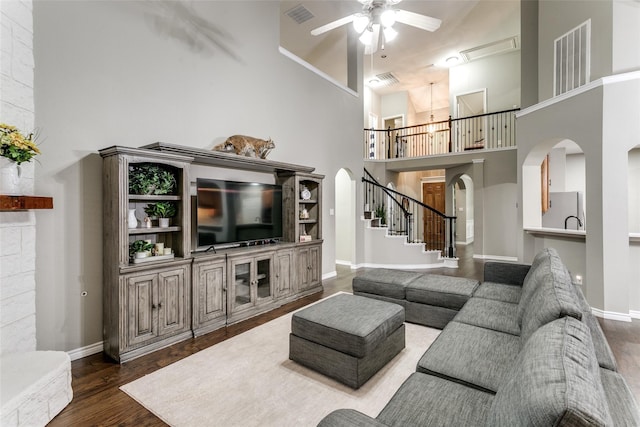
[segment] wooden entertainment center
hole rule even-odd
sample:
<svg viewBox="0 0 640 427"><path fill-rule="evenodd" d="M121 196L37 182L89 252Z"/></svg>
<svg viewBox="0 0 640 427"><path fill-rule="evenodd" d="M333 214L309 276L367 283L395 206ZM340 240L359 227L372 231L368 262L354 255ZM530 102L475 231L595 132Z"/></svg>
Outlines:
<svg viewBox="0 0 640 427"><path fill-rule="evenodd" d="M322 175L312 173L315 168L164 143L157 143L139 148L114 146L98 151L103 158L103 224L104 228L103 305L104 352L116 361L125 362L180 341L204 334L262 313L307 295L321 291L322 247ZM206 165L213 168L234 169L274 174L276 184L282 185L283 239L276 243L255 242L241 246L204 252L192 251L191 229L192 223L190 184L196 178L190 176L190 164ZM170 168L175 176L178 190L166 195L149 195L129 194L129 166L137 164L152 164ZM142 224L130 229L127 220L130 209L141 209L148 204L169 201L175 204L177 212L170 226L162 228L154 224L148 229ZM136 240L147 240L170 249L171 254L134 263L129 254L129 244Z"/></svg>

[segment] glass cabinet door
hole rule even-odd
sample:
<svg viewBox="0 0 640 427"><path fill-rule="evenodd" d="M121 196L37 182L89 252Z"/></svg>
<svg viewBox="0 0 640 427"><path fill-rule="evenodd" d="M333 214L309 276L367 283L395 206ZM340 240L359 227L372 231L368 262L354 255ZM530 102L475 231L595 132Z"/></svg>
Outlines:
<svg viewBox="0 0 640 427"><path fill-rule="evenodd" d="M267 298L271 297L271 261L270 257L265 259L258 259L256 262L256 267L257 297L259 299Z"/></svg>
<svg viewBox="0 0 640 427"><path fill-rule="evenodd" d="M236 307L251 303L251 265L250 261L245 263L239 263L234 265L235 294L235 305Z"/></svg>

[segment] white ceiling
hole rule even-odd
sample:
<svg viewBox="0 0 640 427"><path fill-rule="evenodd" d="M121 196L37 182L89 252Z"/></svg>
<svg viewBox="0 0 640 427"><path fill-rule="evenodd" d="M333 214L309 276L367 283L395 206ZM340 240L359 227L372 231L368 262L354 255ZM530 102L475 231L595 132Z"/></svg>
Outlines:
<svg viewBox="0 0 640 427"><path fill-rule="evenodd" d="M520 32L520 0L404 0L394 7L442 19L442 26L433 33L399 23L393 26L399 33L396 39L386 45L384 50L378 50L373 57L373 73L371 69L371 55L364 55L363 66L365 83L374 75L391 72L400 82L390 86L374 88L375 92L382 95L407 90L417 112L429 111L431 107L429 83L433 82L433 110L449 107L448 69L442 64L446 58L464 51L519 36ZM362 5L356 0L299 0L295 1L281 1L281 43L289 50L314 65L315 58L322 58L318 67L330 75L346 75L346 43L347 31L353 31L349 24L319 36L310 35L311 30L334 20L362 10ZM301 4L315 16L299 25L285 13Z"/></svg>

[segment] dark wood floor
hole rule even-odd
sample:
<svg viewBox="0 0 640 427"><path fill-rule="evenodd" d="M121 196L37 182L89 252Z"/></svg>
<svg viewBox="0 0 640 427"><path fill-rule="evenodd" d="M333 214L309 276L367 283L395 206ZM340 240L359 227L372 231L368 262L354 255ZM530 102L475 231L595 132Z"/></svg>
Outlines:
<svg viewBox="0 0 640 427"><path fill-rule="evenodd" d="M324 291L279 308L265 314L194 339L188 340L121 365L115 363L101 354L93 355L72 362L72 384L74 396L72 401L49 425L60 426L164 426L164 423L118 388L123 385L195 353L308 304L340 291L351 291L351 280L356 273L347 267L337 266L338 276L323 282ZM599 319L619 364L619 371L623 374L640 402L640 321L622 322ZM459 269L444 268L425 270L432 273L481 279L484 261L473 259L472 254L463 247L459 247Z"/></svg>

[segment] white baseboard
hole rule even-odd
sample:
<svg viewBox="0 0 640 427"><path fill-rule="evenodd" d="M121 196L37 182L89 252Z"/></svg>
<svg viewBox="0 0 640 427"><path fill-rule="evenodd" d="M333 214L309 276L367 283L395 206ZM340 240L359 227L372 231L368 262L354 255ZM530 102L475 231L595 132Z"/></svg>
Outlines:
<svg viewBox="0 0 640 427"><path fill-rule="evenodd" d="M498 261L517 262L519 258L515 257L506 256L490 255L474 254L473 257L474 259L493 260Z"/></svg>
<svg viewBox="0 0 640 427"><path fill-rule="evenodd" d="M596 316L604 319L611 320L626 322L631 322L632 318L633 317L629 314L605 311L596 308L592 308L592 313Z"/></svg>
<svg viewBox="0 0 640 427"><path fill-rule="evenodd" d="M102 341L90 345L69 351L67 353L70 357L71 361L73 361L85 357L102 352L104 347Z"/></svg>
<svg viewBox="0 0 640 427"><path fill-rule="evenodd" d="M334 271L327 273L323 274L322 276L322 280L323 280L335 277L337 276L337 273L334 269Z"/></svg>
<svg viewBox="0 0 640 427"><path fill-rule="evenodd" d="M634 319L640 319L640 311L632 310L630 310L629 313L630 317Z"/></svg>
<svg viewBox="0 0 640 427"><path fill-rule="evenodd" d="M337 260L336 259L335 264L347 266L351 266L353 264L349 261L343 260Z"/></svg>

